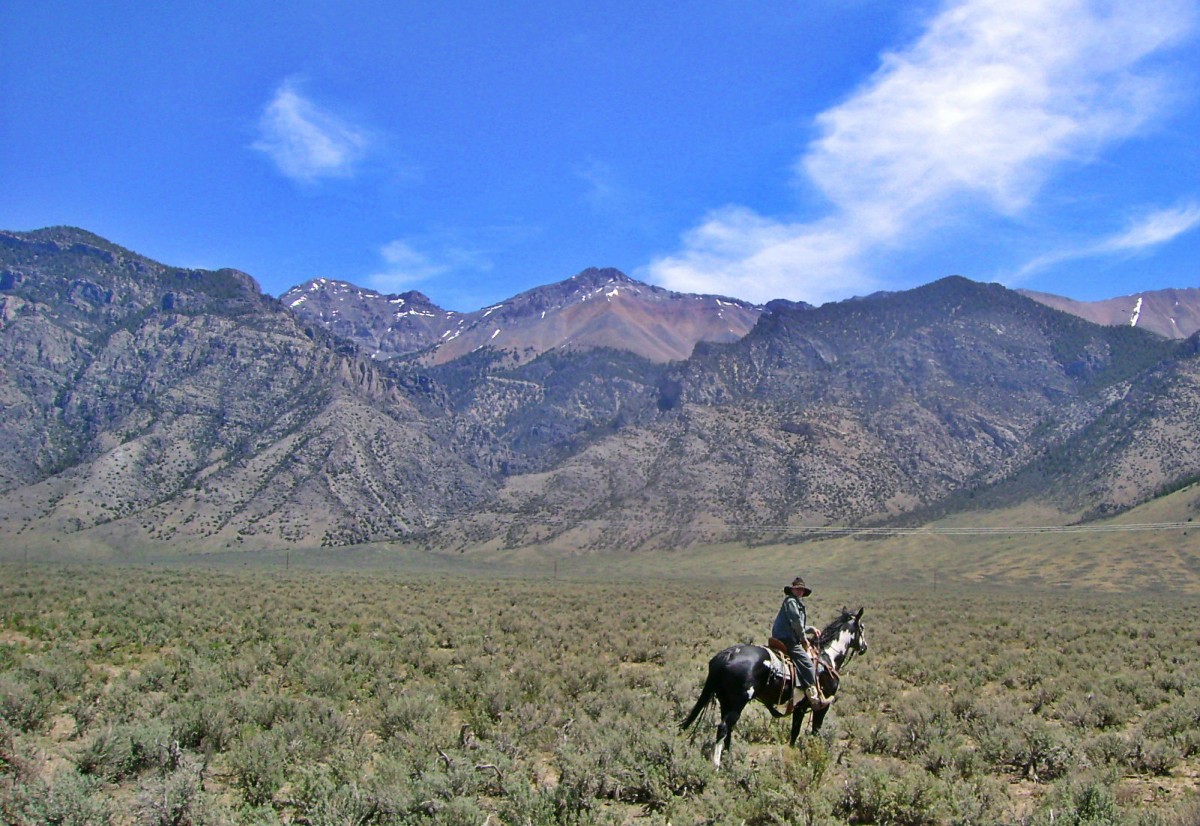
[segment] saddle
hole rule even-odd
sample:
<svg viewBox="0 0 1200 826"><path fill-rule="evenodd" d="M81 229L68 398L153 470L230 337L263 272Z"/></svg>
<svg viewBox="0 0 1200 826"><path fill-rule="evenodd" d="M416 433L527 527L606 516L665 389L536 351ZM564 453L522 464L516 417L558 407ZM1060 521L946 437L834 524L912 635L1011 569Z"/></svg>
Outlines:
<svg viewBox="0 0 1200 826"><path fill-rule="evenodd" d="M776 638L770 637L766 646L770 659L770 668L780 682L779 693L780 702L776 705L786 706L784 713L790 715L798 701L794 689L797 683L796 664L791 658L789 645ZM828 672L836 680L838 675L833 663L829 657L814 646L809 638L809 653L816 667L818 682L823 672Z"/></svg>
<svg viewBox="0 0 1200 826"><path fill-rule="evenodd" d="M779 705L786 706L784 713L789 715L796 705L794 688L797 682L796 666L790 655L788 645L773 637L768 640L767 649L770 660L769 664L773 677L772 682L778 681L779 689Z"/></svg>

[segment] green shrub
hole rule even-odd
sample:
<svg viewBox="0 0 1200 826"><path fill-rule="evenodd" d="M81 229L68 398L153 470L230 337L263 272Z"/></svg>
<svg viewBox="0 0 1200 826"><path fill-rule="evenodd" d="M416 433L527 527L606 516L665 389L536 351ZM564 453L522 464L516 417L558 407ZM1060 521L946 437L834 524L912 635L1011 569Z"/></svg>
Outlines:
<svg viewBox="0 0 1200 826"><path fill-rule="evenodd" d="M1007 721L982 719L972 726L983 758L997 768L1015 770L1022 776L1039 782L1052 780L1064 776L1074 764L1075 754L1072 742L1058 730L1040 718L1018 715L1008 716Z"/></svg>
<svg viewBox="0 0 1200 826"><path fill-rule="evenodd" d="M1130 717L1129 704L1133 702L1131 695L1115 692L1089 691L1087 692L1075 692L1059 701L1057 705L1057 713L1063 720L1079 728L1091 728L1108 729L1123 725Z"/></svg>
<svg viewBox="0 0 1200 826"><path fill-rule="evenodd" d="M505 780L503 797L497 813L502 823L521 824L525 826L556 826L568 823L580 824L590 822L585 811L580 811L572 815L560 806L556 789L537 785L523 775Z"/></svg>
<svg viewBox="0 0 1200 826"><path fill-rule="evenodd" d="M137 826L181 826L185 824L198 824L203 822L202 811L204 807L199 764L194 761L187 761L172 770L150 775L141 781L131 809Z"/></svg>
<svg viewBox="0 0 1200 826"><path fill-rule="evenodd" d="M746 775L734 778L733 783L737 791L723 817L714 822L732 821L763 826L770 824L817 824L827 822L832 814L832 804L822 790L822 784L831 762L830 752L826 744L818 738L807 738L795 748L778 747L749 768ZM721 812L714 812L710 817L719 817Z"/></svg>
<svg viewBox="0 0 1200 826"><path fill-rule="evenodd" d="M201 751L223 752L234 739L235 725L230 716L228 704L218 699L189 698L171 705L164 716L171 729L171 737L185 748Z"/></svg>
<svg viewBox="0 0 1200 826"><path fill-rule="evenodd" d="M0 674L0 719L18 731L27 732L38 729L46 720L51 704L51 699L46 692L42 691L14 674Z"/></svg>
<svg viewBox="0 0 1200 826"><path fill-rule="evenodd" d="M278 736L270 732L257 732L243 738L230 749L227 756L229 769L232 773L234 786L240 790L246 802L255 807L270 803L284 782L285 774L286 748Z"/></svg>
<svg viewBox="0 0 1200 826"><path fill-rule="evenodd" d="M1169 776L1182 760L1180 744L1168 740L1156 739L1139 739L1129 761L1130 766L1134 771L1159 776Z"/></svg>
<svg viewBox="0 0 1200 826"><path fill-rule="evenodd" d="M1200 727L1200 696L1184 698L1158 708L1148 713L1141 723L1141 729L1146 736L1154 738L1166 738L1179 737Z"/></svg>
<svg viewBox="0 0 1200 826"><path fill-rule="evenodd" d="M1095 766L1127 766L1137 746L1127 733L1121 732L1103 732L1083 742L1082 751Z"/></svg>
<svg viewBox="0 0 1200 826"><path fill-rule="evenodd" d="M318 765L303 768L296 783L293 802L301 822L313 826L342 826L346 824L369 824L401 813L392 810L385 800L357 782L337 778L327 767ZM475 823L479 823L483 819L481 814ZM437 808L430 810L430 814L436 813Z"/></svg>
<svg viewBox="0 0 1200 826"><path fill-rule="evenodd" d="M427 696L423 697L413 694L403 693L389 696L384 700L375 725L375 731L381 739L387 740L400 733L412 732L424 720L429 716L433 706L433 699Z"/></svg>
<svg viewBox="0 0 1200 826"><path fill-rule="evenodd" d="M170 728L162 721L147 721L108 727L92 735L75 756L75 763L80 773L97 776L113 782L133 777L149 768L169 769L176 760Z"/></svg>
<svg viewBox="0 0 1200 826"><path fill-rule="evenodd" d="M921 770L907 768L897 763L867 763L855 768L835 808L835 813L852 823L865 824L887 824L891 826L929 826L940 823L945 819L948 809L945 789L937 780Z"/></svg>
<svg viewBox="0 0 1200 826"><path fill-rule="evenodd" d="M1006 784L992 777L972 777L971 779L950 783L947 796L948 822L957 826L988 826L1008 823L1008 795Z"/></svg>
<svg viewBox="0 0 1200 826"><path fill-rule="evenodd" d="M0 790L0 821L13 826L106 826L114 822L114 808L111 800L103 794L99 782L94 778L84 777L68 769L63 769L53 775L48 783L38 780Z"/></svg>
<svg viewBox="0 0 1200 826"><path fill-rule="evenodd" d="M1097 779L1063 784L1032 819L1031 826L1121 826L1125 822L1109 785Z"/></svg>

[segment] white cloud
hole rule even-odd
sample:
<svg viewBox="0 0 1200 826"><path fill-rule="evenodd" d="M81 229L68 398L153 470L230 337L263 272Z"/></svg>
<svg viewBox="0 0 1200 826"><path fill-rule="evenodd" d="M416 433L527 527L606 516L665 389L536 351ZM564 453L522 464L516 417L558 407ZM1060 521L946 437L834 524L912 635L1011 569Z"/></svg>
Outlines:
<svg viewBox="0 0 1200 826"><path fill-rule="evenodd" d="M973 206L1012 216L1031 204L1049 175L1064 162L1087 162L1109 144L1139 132L1162 107L1165 94L1163 80L1140 64L1181 37L1192 25L1191 5L1180 0L1157 2L1066 0L964 0L946 6L911 46L882 56L880 69L846 101L815 118L822 134L806 150L794 168L829 200L829 215L815 222L778 221L737 206L717 211L683 237L681 252L652 261L646 276L674 289L716 291L756 300L783 297L822 301L875 287L874 264L880 255L912 243Z"/></svg>
<svg viewBox="0 0 1200 826"><path fill-rule="evenodd" d="M651 278L669 288L683 292L726 295L764 302L773 298L793 297L816 304L875 289L875 283L853 264L862 252L862 242L837 219L818 224L794 225L775 222L745 208L730 207L713 213L700 226L688 231L682 238L687 252L680 256L660 259L651 264Z"/></svg>
<svg viewBox="0 0 1200 826"><path fill-rule="evenodd" d="M282 84L264 111L259 122L259 137L251 146L268 156L285 176L307 184L322 178L351 176L366 151L369 142L366 130L342 119L301 95L294 81L289 79Z"/></svg>
<svg viewBox="0 0 1200 826"><path fill-rule="evenodd" d="M1125 230L1098 241L1058 250L1039 256L1025 264L1014 276L1012 280L1018 282L1032 273L1063 262L1113 254L1135 254L1140 251L1166 243L1200 226L1200 205L1195 202L1187 202L1174 207L1152 211L1132 221Z"/></svg>

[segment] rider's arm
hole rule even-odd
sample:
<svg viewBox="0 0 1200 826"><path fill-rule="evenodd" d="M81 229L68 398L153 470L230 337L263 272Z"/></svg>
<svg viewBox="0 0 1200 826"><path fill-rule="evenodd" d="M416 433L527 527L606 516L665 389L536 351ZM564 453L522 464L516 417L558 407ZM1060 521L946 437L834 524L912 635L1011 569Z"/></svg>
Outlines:
<svg viewBox="0 0 1200 826"><path fill-rule="evenodd" d="M805 640L806 617L802 607L798 600L790 599L786 601L784 608L786 616L791 629L796 640Z"/></svg>

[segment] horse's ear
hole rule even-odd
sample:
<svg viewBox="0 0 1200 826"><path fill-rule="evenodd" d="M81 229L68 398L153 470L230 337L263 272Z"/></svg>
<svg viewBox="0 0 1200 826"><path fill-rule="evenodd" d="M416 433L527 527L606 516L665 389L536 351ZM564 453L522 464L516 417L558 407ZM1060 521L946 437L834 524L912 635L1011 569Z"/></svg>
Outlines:
<svg viewBox="0 0 1200 826"><path fill-rule="evenodd" d="M860 606L860 608L855 616L856 620L861 620L863 614L864 608Z"/></svg>

